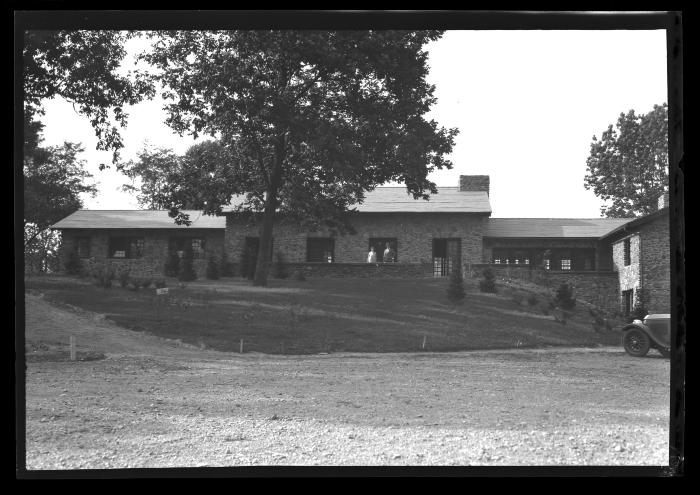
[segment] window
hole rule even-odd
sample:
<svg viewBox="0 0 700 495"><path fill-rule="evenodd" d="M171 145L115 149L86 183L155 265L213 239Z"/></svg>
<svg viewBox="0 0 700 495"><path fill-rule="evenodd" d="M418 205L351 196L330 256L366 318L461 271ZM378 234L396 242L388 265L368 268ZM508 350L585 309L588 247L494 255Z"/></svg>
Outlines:
<svg viewBox="0 0 700 495"><path fill-rule="evenodd" d="M111 237L109 240L109 258L139 258L143 257L143 252L144 242L143 238L117 237Z"/></svg>
<svg viewBox="0 0 700 495"><path fill-rule="evenodd" d="M628 238L623 241L624 261L624 266L629 266L631 263L631 240L632 239Z"/></svg>
<svg viewBox="0 0 700 495"><path fill-rule="evenodd" d="M545 258L543 261L544 267L547 270L551 269L550 268L550 259Z"/></svg>
<svg viewBox="0 0 700 495"><path fill-rule="evenodd" d="M205 240L200 238L180 237L172 237L169 242L169 248L171 253L176 252L181 258L184 254L185 250L189 248L191 251L194 259L205 259Z"/></svg>
<svg viewBox="0 0 700 495"><path fill-rule="evenodd" d="M307 238L307 262L326 262L330 263L334 262L334 238Z"/></svg>
<svg viewBox="0 0 700 495"><path fill-rule="evenodd" d="M377 254L377 262L398 262L398 244L396 238L370 238L369 241L368 251L373 246ZM389 251L385 259L385 254L387 250L387 244Z"/></svg>
<svg viewBox="0 0 700 495"><path fill-rule="evenodd" d="M562 259L561 262L561 270L571 270L571 260L569 259Z"/></svg>
<svg viewBox="0 0 700 495"><path fill-rule="evenodd" d="M629 289L631 290L622 291L623 304L623 308L625 315L629 315L633 308L633 303L634 289Z"/></svg>
<svg viewBox="0 0 700 495"><path fill-rule="evenodd" d="M76 251L79 258L89 258L90 254L90 237L78 237L76 243Z"/></svg>

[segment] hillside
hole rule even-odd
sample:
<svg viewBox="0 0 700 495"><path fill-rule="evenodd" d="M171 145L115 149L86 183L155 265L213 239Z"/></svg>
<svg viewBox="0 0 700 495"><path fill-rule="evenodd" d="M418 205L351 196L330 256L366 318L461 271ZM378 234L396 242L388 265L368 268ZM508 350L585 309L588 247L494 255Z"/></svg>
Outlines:
<svg viewBox="0 0 700 495"><path fill-rule="evenodd" d="M135 291L120 287L116 280L111 288L96 287L90 280L58 276L43 276L26 280L26 290L41 295L49 302L97 313L123 327L215 350L239 352L242 339L244 352L259 352L275 354L307 354L323 352L383 352L448 351L528 347L616 345L619 341L617 327L594 331L588 309L579 304L565 324L556 321L545 294L533 292L531 299L523 288L500 287L499 294L480 293L475 281L465 283L467 295L462 304L452 306L446 298L447 279L384 280L380 279L347 279L271 280L269 288L258 288L243 280L196 281L179 288L175 280L169 280L169 295L157 295L152 288Z"/></svg>

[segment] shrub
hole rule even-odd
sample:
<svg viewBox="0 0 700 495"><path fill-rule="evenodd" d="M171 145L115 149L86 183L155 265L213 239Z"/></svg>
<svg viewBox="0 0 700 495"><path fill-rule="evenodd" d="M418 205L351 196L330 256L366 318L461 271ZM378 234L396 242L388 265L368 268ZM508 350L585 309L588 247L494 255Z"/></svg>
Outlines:
<svg viewBox="0 0 700 495"><path fill-rule="evenodd" d="M67 259L64 265L65 272L70 275L79 275L81 271L81 262L77 252L71 251L69 254Z"/></svg>
<svg viewBox="0 0 700 495"><path fill-rule="evenodd" d="M128 287L130 290L137 291L139 290L143 282L143 279L139 277L131 277L128 283Z"/></svg>
<svg viewBox="0 0 700 495"><path fill-rule="evenodd" d="M241 254L240 262L239 267L240 272L240 276L244 278L252 279L254 275L253 257L248 249L244 249Z"/></svg>
<svg viewBox="0 0 700 495"><path fill-rule="evenodd" d="M601 312L591 308L590 307L589 312L592 318L592 322L591 323L592 327L595 332L600 333L603 329L607 329L610 324L603 316Z"/></svg>
<svg viewBox="0 0 700 495"><path fill-rule="evenodd" d="M142 278L141 281L141 287L146 288L150 287L152 283L152 278Z"/></svg>
<svg viewBox="0 0 700 495"><path fill-rule="evenodd" d="M486 267L482 272L483 279L479 283L479 287L481 292L492 293L496 293L497 289L495 281L495 276L494 272L490 267Z"/></svg>
<svg viewBox="0 0 700 495"><path fill-rule="evenodd" d="M527 298L527 302L529 306L533 307L537 305L539 301L537 295L533 293L531 293Z"/></svg>
<svg viewBox="0 0 700 495"><path fill-rule="evenodd" d="M279 279L285 279L289 277L285 263L284 257L282 253L278 251L276 254L276 261L273 265L273 277Z"/></svg>
<svg viewBox="0 0 700 495"><path fill-rule="evenodd" d="M130 271L127 269L123 269L125 270L120 271L118 277L119 282L121 287L124 288L128 286L130 275Z"/></svg>
<svg viewBox="0 0 700 495"><path fill-rule="evenodd" d="M225 277L229 277L234 275L234 265L228 261L227 256L225 251L223 251L221 258L219 270L220 276Z"/></svg>
<svg viewBox="0 0 700 495"><path fill-rule="evenodd" d="M156 288L164 288L166 287L166 283L165 279L156 279L154 282L155 289Z"/></svg>
<svg viewBox="0 0 700 495"><path fill-rule="evenodd" d="M112 281L115 277L115 273L112 268L107 266L103 266L102 268L95 269L93 272L93 276L96 280L96 285L105 288L111 288L112 284Z"/></svg>
<svg viewBox="0 0 700 495"><path fill-rule="evenodd" d="M576 301L573 295L573 291L566 283L562 283L557 290L555 297L555 305L564 310L570 310L574 308L576 304Z"/></svg>
<svg viewBox="0 0 700 495"><path fill-rule="evenodd" d="M193 254L190 249L186 249L180 262L180 271L177 278L181 281L194 281L197 277L195 270L194 272L193 263Z"/></svg>
<svg viewBox="0 0 700 495"><path fill-rule="evenodd" d="M630 323L636 319L643 320L649 313L643 302L637 302L632 310L628 316L628 322Z"/></svg>
<svg viewBox="0 0 700 495"><path fill-rule="evenodd" d="M180 270L180 256L174 251L170 252L166 260L164 272L165 275L171 277L178 277Z"/></svg>
<svg viewBox="0 0 700 495"><path fill-rule="evenodd" d="M454 304L461 303L465 297L465 292L461 270L459 269L455 269L451 273L447 290L447 296L448 300Z"/></svg>
<svg viewBox="0 0 700 495"><path fill-rule="evenodd" d="M524 299L524 295L520 292L514 291L511 297L511 298L517 305L521 305Z"/></svg>
<svg viewBox="0 0 700 495"><path fill-rule="evenodd" d="M304 275L303 271L299 270L295 270L292 275L292 278L297 281L305 281L306 279L305 275Z"/></svg>
<svg viewBox="0 0 700 495"><path fill-rule="evenodd" d="M212 280L217 280L220 278L219 269L219 263L216 257L212 256L208 260L206 268L206 278Z"/></svg>

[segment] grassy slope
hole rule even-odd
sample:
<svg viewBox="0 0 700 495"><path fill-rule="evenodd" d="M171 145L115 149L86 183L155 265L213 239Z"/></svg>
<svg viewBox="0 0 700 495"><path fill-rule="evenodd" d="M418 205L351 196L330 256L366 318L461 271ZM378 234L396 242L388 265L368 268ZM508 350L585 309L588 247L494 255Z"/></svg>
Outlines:
<svg viewBox="0 0 700 495"><path fill-rule="evenodd" d="M583 310L564 326L525 303L518 304L505 296L479 293L477 286L466 284L467 295L463 305L453 306L446 300L447 279L388 280L356 279L312 279L302 282L287 280L271 280L269 289L253 288L249 282L236 279L194 282L183 288L171 287L169 297L157 296L152 288L135 292L115 286L110 289L96 287L86 280L52 276L31 278L26 284L27 289L44 293L48 300L103 314L121 326L224 351L238 351L240 340L244 340L245 351L297 354L346 351L365 352L401 352L421 350L425 338L425 351L445 351L554 345L583 345L618 344L618 334L614 332L601 335L594 332Z"/></svg>

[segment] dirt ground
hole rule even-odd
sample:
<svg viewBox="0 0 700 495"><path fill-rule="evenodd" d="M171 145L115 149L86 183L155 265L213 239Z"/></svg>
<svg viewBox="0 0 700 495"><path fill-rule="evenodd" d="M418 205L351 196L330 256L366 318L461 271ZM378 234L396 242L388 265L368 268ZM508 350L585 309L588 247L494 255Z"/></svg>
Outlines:
<svg viewBox="0 0 700 495"><path fill-rule="evenodd" d="M278 356L216 352L123 329L94 314L58 309L35 295L26 296L27 371L26 376L26 465L29 470L212 466L293 465L668 465L669 361L652 352L645 358L632 358L618 348L479 351L453 353L357 354L346 353L304 356ZM79 361L68 361L68 336L76 335Z"/></svg>

